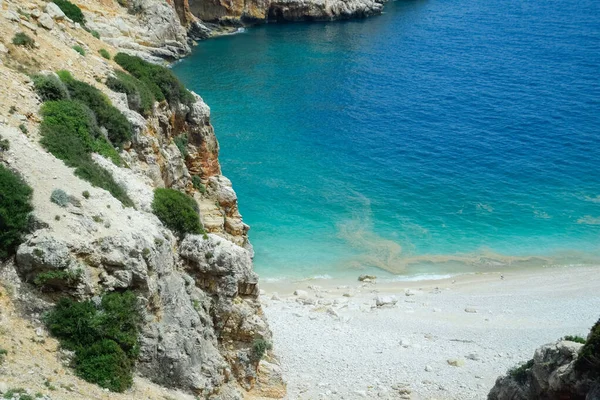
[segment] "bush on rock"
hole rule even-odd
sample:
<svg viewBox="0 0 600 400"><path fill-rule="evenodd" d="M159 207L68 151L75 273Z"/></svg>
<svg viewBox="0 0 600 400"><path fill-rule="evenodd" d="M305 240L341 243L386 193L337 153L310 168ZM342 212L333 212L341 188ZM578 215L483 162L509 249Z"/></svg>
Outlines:
<svg viewBox="0 0 600 400"><path fill-rule="evenodd" d="M195 200L185 194L173 189L169 189L157 188L154 193L154 199L152 203L152 209L154 213L161 221L167 227L182 237L186 234L202 234L204 231L200 221L198 207Z"/></svg>
<svg viewBox="0 0 600 400"><path fill-rule="evenodd" d="M27 232L29 221L29 215L33 209L31 205L32 190L26 183L10 170L0 164L0 260L6 258L13 253L17 246L21 243L22 237Z"/></svg>
<svg viewBox="0 0 600 400"><path fill-rule="evenodd" d="M77 302L67 298L61 299L53 310L45 316L45 321L51 333L58 338L62 346L69 350L75 351L74 367L77 375L88 381L117 392L122 392L131 386L134 362L139 353L138 340L138 326L141 321L136 295L131 292L105 294L97 307L92 301Z"/></svg>

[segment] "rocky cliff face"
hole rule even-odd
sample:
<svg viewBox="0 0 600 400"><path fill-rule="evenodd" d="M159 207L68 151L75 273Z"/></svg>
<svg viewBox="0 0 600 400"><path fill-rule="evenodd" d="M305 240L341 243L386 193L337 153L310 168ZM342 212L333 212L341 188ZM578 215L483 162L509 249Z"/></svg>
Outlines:
<svg viewBox="0 0 600 400"><path fill-rule="evenodd" d="M126 95L110 91L103 83L119 66L97 55L100 48L106 49L113 55L122 47L151 60L157 56L177 57L188 52L185 29L178 22L175 5L160 1L135 1L136 14L125 14L124 8L110 2L81 2L89 28L98 30L103 40L98 40L62 15L54 16L52 25L44 26L42 20L47 4L41 1L0 1L3 15L0 22L0 70L2 103L0 107L0 135L10 143L10 150L0 152L0 162L21 175L33 189L34 229L19 247L15 257L0 267L2 282L13 288L14 300L34 325L42 328L39 316L60 297L67 296L80 300L94 298L106 292L130 290L135 292L143 309L137 372L153 382L207 398L236 399L270 396L279 399L286 392L276 360L269 355L260 361L253 354L253 340L270 340L271 334L258 301L258 278L252 269L252 250L230 181L222 175L218 159L219 146L210 121L210 109L197 94L192 105L156 103L147 118L128 108ZM127 165L120 168L97 154L93 160L108 172L134 202L135 208L126 208L107 191L92 186L74 175L73 170L44 150L39 143L40 101L26 72L54 71L66 68L78 79L88 82L104 92L133 125L135 133L120 155ZM158 187L168 187L187 192L198 204L206 235L189 235L183 240L177 238L151 212L153 190ZM14 46L9 40L21 30L35 38L35 47L30 49ZM50 272L69 273L72 279L47 281L42 287L35 283L38 276ZM71 198L66 208L49 201L54 189L63 189ZM174 143L175 136L187 143L184 153ZM85 48L86 57L71 49L76 44Z"/></svg>
<svg viewBox="0 0 600 400"><path fill-rule="evenodd" d="M75 2L83 8L89 27L99 32L105 41L118 48L153 61L161 59L176 60L188 54L191 49L190 45L192 40L201 40L213 36L234 31L238 27L243 25L269 22L322 21L367 17L381 13L386 0L197 0L139 0L121 1L126 7L119 5L116 0L99 2L91 0L80 0Z"/></svg>
<svg viewBox="0 0 600 400"><path fill-rule="evenodd" d="M536 350L533 359L527 364L498 379L488 396L488 400L560 400L564 399L577 400L600 400L600 381L588 374L579 373L575 366L582 344L569 341L558 341L554 343L544 345Z"/></svg>
<svg viewBox="0 0 600 400"><path fill-rule="evenodd" d="M294 21L329 21L338 19L361 18L381 13L383 6L384 0L255 0L235 0L231 1L209 0L176 0L176 2L185 2L189 7L189 12L203 21L227 23L259 23L269 21L289 22Z"/></svg>

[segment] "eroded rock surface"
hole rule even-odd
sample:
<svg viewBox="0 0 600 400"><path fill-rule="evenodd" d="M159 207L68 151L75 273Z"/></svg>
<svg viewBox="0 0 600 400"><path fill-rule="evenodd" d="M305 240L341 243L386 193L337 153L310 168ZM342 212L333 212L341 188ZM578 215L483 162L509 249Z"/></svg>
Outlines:
<svg viewBox="0 0 600 400"><path fill-rule="evenodd" d="M557 341L557 342L545 345L537 349L534 354L532 367L523 370L520 374L510 373L505 376L499 377L488 396L488 400L560 400L564 399L579 400L600 400L600 381L579 373L575 369L575 362L582 344L569 341Z"/></svg>

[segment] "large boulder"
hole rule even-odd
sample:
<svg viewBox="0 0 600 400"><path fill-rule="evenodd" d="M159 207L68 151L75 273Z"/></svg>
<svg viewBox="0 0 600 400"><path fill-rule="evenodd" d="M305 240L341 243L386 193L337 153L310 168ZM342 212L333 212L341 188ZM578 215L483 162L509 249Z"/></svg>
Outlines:
<svg viewBox="0 0 600 400"><path fill-rule="evenodd" d="M505 376L499 377L488 395L488 400L600 400L600 380L588 374L582 374L577 371L575 366L578 355L583 345L572 341L562 340L554 343L547 344L537 349L532 360L528 364L512 370Z"/></svg>

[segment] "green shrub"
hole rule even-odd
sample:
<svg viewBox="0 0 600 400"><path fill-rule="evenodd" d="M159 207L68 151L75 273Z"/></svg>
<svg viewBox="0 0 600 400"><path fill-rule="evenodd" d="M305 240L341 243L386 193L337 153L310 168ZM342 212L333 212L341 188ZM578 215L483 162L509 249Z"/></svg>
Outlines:
<svg viewBox="0 0 600 400"><path fill-rule="evenodd" d="M173 138L174 142L179 150L181 154L184 159L187 158L188 154L187 148L188 142L187 134L182 134Z"/></svg>
<svg viewBox="0 0 600 400"><path fill-rule="evenodd" d="M14 252L17 246L21 243L22 237L27 231L29 220L29 214L33 209L31 205L32 189L16 175L0 164L0 259L4 259Z"/></svg>
<svg viewBox="0 0 600 400"><path fill-rule="evenodd" d="M67 72L63 71L59 71L59 76L68 89L71 99L79 101L88 106L95 114L98 124L107 130L109 140L116 146L120 146L132 137L132 129L131 125L124 115L119 110L112 106L108 98L98 89L84 82L76 80Z"/></svg>
<svg viewBox="0 0 600 400"><path fill-rule="evenodd" d="M73 285L79 281L83 273L81 269L75 270L66 270L50 271L39 273L34 279L34 284L40 286L56 286Z"/></svg>
<svg viewBox="0 0 600 400"><path fill-rule="evenodd" d="M144 83L131 75L122 71L116 71L114 76L108 77L106 85L112 90L117 92L126 94L129 108L134 110L142 114L147 115L151 112L155 99L153 94Z"/></svg>
<svg viewBox="0 0 600 400"><path fill-rule="evenodd" d="M63 347L69 350L75 351L74 365L76 373L82 378L114 391L121 392L131 386L134 360L139 355L138 338L138 326L141 321L135 294L131 292L113 293L104 295L98 308L92 301L76 302L67 298L61 299L54 309L45 317L45 321L51 333L59 339Z"/></svg>
<svg viewBox="0 0 600 400"><path fill-rule="evenodd" d="M102 387L107 388L115 392L122 392L132 385L132 362L118 344L112 340L105 339L81 350L75 364L75 370L77 375L89 382L95 383Z"/></svg>
<svg viewBox="0 0 600 400"><path fill-rule="evenodd" d="M26 390L22 388L13 388L4 393L3 398L6 399L12 399L15 397L23 398L22 397L25 393L26 395Z"/></svg>
<svg viewBox="0 0 600 400"><path fill-rule="evenodd" d="M70 202L70 198L64 190L60 189L55 189L51 194L50 200L54 203L62 207L66 207Z"/></svg>
<svg viewBox="0 0 600 400"><path fill-rule="evenodd" d="M149 63L136 56L131 56L124 53L119 53L113 58L118 64L134 76L146 84L159 102L165 99L172 105L178 102L190 105L195 101L193 95L189 92L172 72L172 71L165 67Z"/></svg>
<svg viewBox="0 0 600 400"><path fill-rule="evenodd" d="M110 174L92 161L89 153L96 151L105 156L111 158L113 162L120 163L120 159L114 148L107 143L93 119L93 113L83 104L73 101L64 100L62 101L44 103L41 110L43 118L40 129L42 135L41 144L56 157L64 161L68 165L76 168L75 174L95 186L100 187L108 191L126 206L134 205L125 192L114 180Z"/></svg>
<svg viewBox="0 0 600 400"><path fill-rule="evenodd" d="M57 77L53 75L34 75L33 80L37 94L39 95L43 102L48 101L56 101L70 98L66 87L62 81Z"/></svg>
<svg viewBox="0 0 600 400"><path fill-rule="evenodd" d="M92 147L92 151L97 153L111 160L115 165L120 166L123 164L121 157L118 152L103 136L93 142Z"/></svg>
<svg viewBox="0 0 600 400"><path fill-rule="evenodd" d="M2 348L0 348L0 365L2 365L4 361L6 356L8 353L8 351Z"/></svg>
<svg viewBox="0 0 600 400"><path fill-rule="evenodd" d="M91 30L90 33L94 38L99 39L100 39L100 33L95 30Z"/></svg>
<svg viewBox="0 0 600 400"><path fill-rule="evenodd" d="M515 367L508 371L508 375L515 379L519 384L525 384L528 378L528 374L529 370L533 367L534 362L533 358L518 367Z"/></svg>
<svg viewBox="0 0 600 400"><path fill-rule="evenodd" d="M72 47L73 49L74 50L80 54L80 55L85 56L86 54L86 53L82 46L78 45L76 45Z"/></svg>
<svg viewBox="0 0 600 400"><path fill-rule="evenodd" d="M154 199L152 203L152 209L155 215L170 229L181 236L183 236L188 233L195 234L205 233L200 222L197 204L193 199L185 194L173 189L169 189L157 188L154 193Z"/></svg>
<svg viewBox="0 0 600 400"><path fill-rule="evenodd" d="M91 111L85 106L78 102L66 100L60 101L50 101L43 104L41 111L43 118L40 128L40 131L43 136L41 142L43 146L58 158L64 161L71 166L75 166L83 159L88 158L88 153L92 152L92 144L95 138L101 136L101 132L95 123Z"/></svg>
<svg viewBox="0 0 600 400"><path fill-rule="evenodd" d="M19 128L22 132L22 133L26 134L28 133L28 129L26 125L23 123L22 122L19 126Z"/></svg>
<svg viewBox="0 0 600 400"><path fill-rule="evenodd" d="M266 352L272 348L272 344L261 338L258 338L253 341L250 357L252 361L257 362L261 360Z"/></svg>
<svg viewBox="0 0 600 400"><path fill-rule="evenodd" d="M568 335L564 337L563 336L562 340L575 342L577 343L584 344L586 343L586 339L576 335Z"/></svg>
<svg viewBox="0 0 600 400"><path fill-rule="evenodd" d="M593 376L600 376L600 318L592 328L590 333L584 345L581 349L577 360L575 364L575 369L580 372L585 373L589 373Z"/></svg>
<svg viewBox="0 0 600 400"><path fill-rule="evenodd" d="M6 151L10 149L10 144L8 140L2 138L2 136L0 136L0 151Z"/></svg>
<svg viewBox="0 0 600 400"><path fill-rule="evenodd" d="M111 59L110 53L105 49L101 49L98 51L101 56L106 59L109 60Z"/></svg>
<svg viewBox="0 0 600 400"><path fill-rule="evenodd" d="M85 25L85 18L80 8L76 5L67 0L53 0L54 3L59 6L59 7L65 14L69 18L75 22Z"/></svg>
<svg viewBox="0 0 600 400"><path fill-rule="evenodd" d="M202 183L200 177L196 175L195 175L193 176L192 177L192 181L193 187L201 193L204 194L206 193L206 187Z"/></svg>
<svg viewBox="0 0 600 400"><path fill-rule="evenodd" d="M25 47L32 48L35 46L35 41L29 36L23 32L19 32L14 35L14 36L12 40L12 43L17 46L21 46Z"/></svg>

